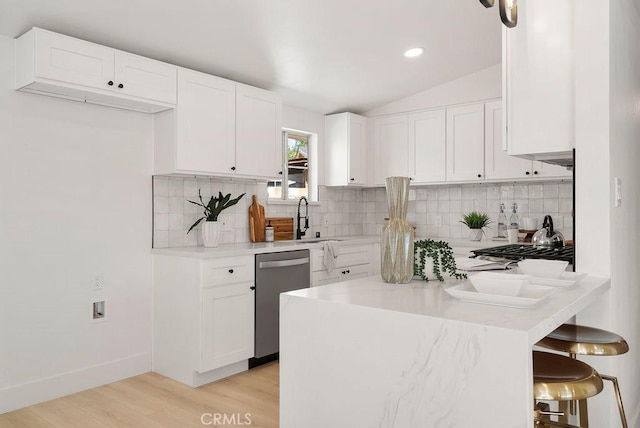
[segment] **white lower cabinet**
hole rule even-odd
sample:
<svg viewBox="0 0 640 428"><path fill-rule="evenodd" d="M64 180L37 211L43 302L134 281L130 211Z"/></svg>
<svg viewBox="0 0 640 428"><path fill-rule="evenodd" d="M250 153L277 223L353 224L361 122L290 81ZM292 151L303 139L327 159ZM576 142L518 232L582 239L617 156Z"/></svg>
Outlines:
<svg viewBox="0 0 640 428"><path fill-rule="evenodd" d="M351 245L339 246L338 255L335 260L334 268L330 273L325 267L323 261L324 254L322 250L317 249L311 250L311 285L312 287L366 277L374 274L374 267L372 263L373 244L365 244L361 245Z"/></svg>
<svg viewBox="0 0 640 428"><path fill-rule="evenodd" d="M153 345L153 371L192 386L199 386L248 369L247 360L254 356L254 256L246 256L205 259L159 255L153 255L154 286Z"/></svg>

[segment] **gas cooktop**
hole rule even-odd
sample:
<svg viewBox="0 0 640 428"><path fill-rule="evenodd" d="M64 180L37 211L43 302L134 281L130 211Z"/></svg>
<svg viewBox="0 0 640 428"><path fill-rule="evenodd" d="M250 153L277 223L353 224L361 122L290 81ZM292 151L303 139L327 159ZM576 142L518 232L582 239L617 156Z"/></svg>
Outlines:
<svg viewBox="0 0 640 428"><path fill-rule="evenodd" d="M545 259L566 261L573 263L574 252L572 246L568 246L555 248L537 248L530 245L511 244L495 247L484 248L471 251L477 256L483 255L488 256L500 257L517 260L527 259Z"/></svg>

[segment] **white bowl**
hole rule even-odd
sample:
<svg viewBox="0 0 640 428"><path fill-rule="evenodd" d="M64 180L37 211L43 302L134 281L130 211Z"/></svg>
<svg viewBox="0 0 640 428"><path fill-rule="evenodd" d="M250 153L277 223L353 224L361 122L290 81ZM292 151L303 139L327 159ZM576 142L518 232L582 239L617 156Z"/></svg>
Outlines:
<svg viewBox="0 0 640 428"><path fill-rule="evenodd" d="M536 277L555 279L559 279L562 275L568 265L569 262L565 261L538 259L526 259L519 262L518 263L519 268L524 274Z"/></svg>
<svg viewBox="0 0 640 428"><path fill-rule="evenodd" d="M530 282L530 276L526 275L506 274L501 274L486 272L480 272L480 273L469 276L469 279L476 290L481 293L490 294L495 294L514 297L518 295L522 287Z"/></svg>

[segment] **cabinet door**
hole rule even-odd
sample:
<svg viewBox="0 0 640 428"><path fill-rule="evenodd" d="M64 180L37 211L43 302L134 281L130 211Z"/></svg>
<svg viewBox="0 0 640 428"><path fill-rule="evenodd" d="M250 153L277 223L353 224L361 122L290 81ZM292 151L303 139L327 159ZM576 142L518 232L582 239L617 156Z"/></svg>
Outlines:
<svg viewBox="0 0 640 428"><path fill-rule="evenodd" d="M573 50L573 1L536 0L518 3L518 25L510 29L503 29L504 92L506 96L508 125L507 133L509 155L532 155L544 153L570 153L574 145L574 90L573 61L575 57Z"/></svg>
<svg viewBox="0 0 640 428"><path fill-rule="evenodd" d="M366 132L366 117L349 114L349 136L348 155L349 159L348 182L345 184L353 184L362 185L366 184L366 171L365 160L366 154L365 150Z"/></svg>
<svg viewBox="0 0 640 428"><path fill-rule="evenodd" d="M237 84L236 89L236 174L272 178L277 177L283 166L282 145L282 101L278 94L249 86Z"/></svg>
<svg viewBox="0 0 640 428"><path fill-rule="evenodd" d="M176 89L177 67L172 65L120 51L115 51L115 82L114 89L117 93L160 101L172 104L176 104Z"/></svg>
<svg viewBox="0 0 640 428"><path fill-rule="evenodd" d="M405 114L395 116L380 118L374 120L374 184L381 185L385 184L386 177L395 176L408 176L408 157L407 134L407 116Z"/></svg>
<svg viewBox="0 0 640 428"><path fill-rule="evenodd" d="M446 173L447 181L475 181L482 180L484 176L484 104L478 104L449 109L447 111L447 169Z"/></svg>
<svg viewBox="0 0 640 428"><path fill-rule="evenodd" d="M349 113L341 113L325 116L325 184L329 186L360 185L366 184L365 147L367 121L365 117Z"/></svg>
<svg viewBox="0 0 640 428"><path fill-rule="evenodd" d="M226 174L233 173L232 168L235 164L235 82L186 69L180 69L178 75L178 102L175 115L177 115L176 168L180 170L184 170Z"/></svg>
<svg viewBox="0 0 640 428"><path fill-rule="evenodd" d="M113 87L107 83L114 81L114 50L109 48L62 35L57 34L42 30L38 30L35 34L37 39L36 44L36 75L40 77L88 87L109 90Z"/></svg>
<svg viewBox="0 0 640 428"><path fill-rule="evenodd" d="M503 148L502 143L502 101L497 101L485 104L485 173L487 179L514 179L529 178L533 177L531 160L524 159L509 155Z"/></svg>
<svg viewBox="0 0 640 428"><path fill-rule="evenodd" d="M253 357L254 339L254 293L250 288L253 284L249 282L226 286L203 288L201 296L200 354L200 359L198 369L201 373Z"/></svg>
<svg viewBox="0 0 640 428"><path fill-rule="evenodd" d="M437 110L410 114L408 118L408 149L409 175L415 183L445 182L446 148L446 115L445 110Z"/></svg>

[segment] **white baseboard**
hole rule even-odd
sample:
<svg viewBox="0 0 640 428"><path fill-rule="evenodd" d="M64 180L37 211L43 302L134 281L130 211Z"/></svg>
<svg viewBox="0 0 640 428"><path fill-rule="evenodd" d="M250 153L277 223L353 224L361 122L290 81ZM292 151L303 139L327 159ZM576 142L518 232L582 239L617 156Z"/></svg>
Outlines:
<svg viewBox="0 0 640 428"><path fill-rule="evenodd" d="M151 353L149 352L110 362L58 375L0 389L0 414L15 410L32 405L99 386L151 371Z"/></svg>

